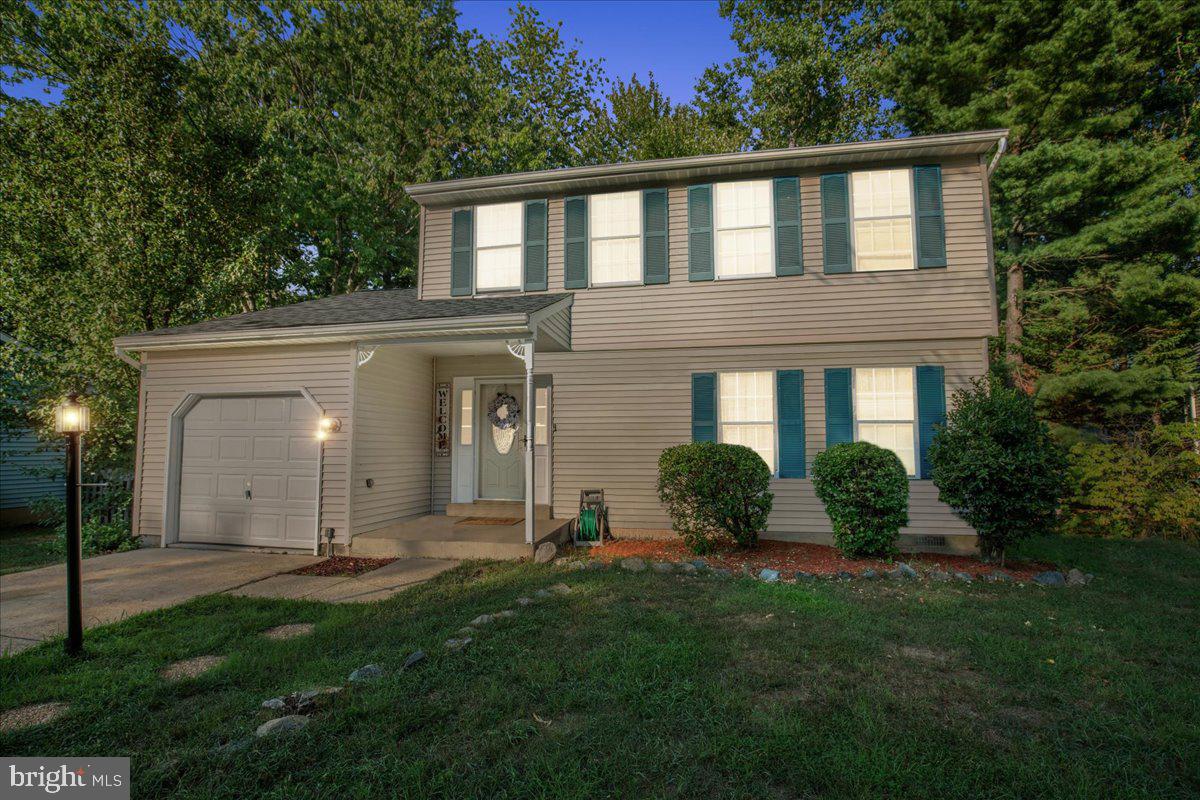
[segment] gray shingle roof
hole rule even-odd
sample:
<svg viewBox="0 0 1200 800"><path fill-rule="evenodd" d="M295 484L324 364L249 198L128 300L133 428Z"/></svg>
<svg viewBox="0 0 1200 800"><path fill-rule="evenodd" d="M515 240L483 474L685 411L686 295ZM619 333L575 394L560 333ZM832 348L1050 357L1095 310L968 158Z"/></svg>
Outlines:
<svg viewBox="0 0 1200 800"><path fill-rule="evenodd" d="M414 288L405 289L364 291L298 303L180 326L158 329L121 338L150 340L166 335L265 331L299 327L439 319L512 314L531 314L572 295L568 293L505 296L484 298L418 300Z"/></svg>

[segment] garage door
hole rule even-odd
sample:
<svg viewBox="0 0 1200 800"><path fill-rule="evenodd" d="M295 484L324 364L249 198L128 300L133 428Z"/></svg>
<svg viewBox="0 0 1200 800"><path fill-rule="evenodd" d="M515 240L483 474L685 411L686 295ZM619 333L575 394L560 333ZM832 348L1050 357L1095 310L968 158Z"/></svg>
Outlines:
<svg viewBox="0 0 1200 800"><path fill-rule="evenodd" d="M227 397L201 399L185 416L180 490L179 541L184 542L308 548L314 542L317 461L316 412L302 397Z"/></svg>

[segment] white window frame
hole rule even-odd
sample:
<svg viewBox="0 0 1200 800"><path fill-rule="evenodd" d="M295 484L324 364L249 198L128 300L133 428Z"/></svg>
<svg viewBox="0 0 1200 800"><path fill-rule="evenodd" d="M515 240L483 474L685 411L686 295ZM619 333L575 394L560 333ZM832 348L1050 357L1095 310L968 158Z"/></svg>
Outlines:
<svg viewBox="0 0 1200 800"><path fill-rule="evenodd" d="M514 201L520 208L520 217L518 225L519 233L519 240L517 244L490 246L482 248L478 245L479 223L479 209L487 206L512 205L514 202L492 203L481 206L477 205L472 207L473 224L472 229L472 295L519 291L524 289L525 217L525 203L521 201ZM479 289L479 262L478 255L481 250L493 250L510 248L516 246L518 249L519 268L517 285Z"/></svg>
<svg viewBox="0 0 1200 800"><path fill-rule="evenodd" d="M873 273L885 273L913 271L917 269L917 247L915 182L913 176L913 167L887 167L868 170L855 170L847 173L847 188L849 219L849 232L851 244L852 272L868 274ZM854 211L854 201L853 176L857 174L899 170L907 171L908 177L910 202L909 219L911 250L911 266L881 270L860 270L855 223L859 220ZM892 215L890 216L863 217L862 220L902 219L905 215Z"/></svg>
<svg viewBox="0 0 1200 800"><path fill-rule="evenodd" d="M737 280L776 277L774 188L772 178L717 182L712 184L712 208L713 270L714 280ZM736 230L756 230L765 226L753 225L719 227L717 219L717 186L752 182L765 182L768 188L769 220L766 226L769 232L768 240L768 255L769 271L743 275L720 275L720 232Z"/></svg>
<svg viewBox="0 0 1200 800"><path fill-rule="evenodd" d="M771 389L772 393L771 412L771 422L774 447L774 464L767 464L773 479L778 478L779 472L780 449L778 410L778 381L776 369L729 369L716 371L717 379L714 389L715 399L715 434L717 443L723 443L722 431L724 424L735 425L762 425L767 423L761 421L726 423L722 422L721 405L721 393L720 386L721 376L730 374L768 372L771 376Z"/></svg>
<svg viewBox="0 0 1200 800"><path fill-rule="evenodd" d="M869 365L851 368L851 392L852 402L853 436L854 442L863 441L859 435L859 429L860 423L873 424L911 425L913 437L914 471L906 476L910 479L915 479L919 476L920 464L920 456L918 426L917 388L915 366L907 367ZM859 369L908 369L912 375L912 394L913 420L895 420L883 419L861 420L859 416L859 411L857 399L858 373Z"/></svg>
<svg viewBox="0 0 1200 800"><path fill-rule="evenodd" d="M643 285L645 272L644 261L644 223L643 194L641 190L633 190L636 196L637 230L637 268L635 278L623 281L599 282L594 281L594 262L592 248L593 242L635 238L630 235L595 236L592 220L592 212L595 198L606 194L631 194L627 191L609 192L589 195L587 205L587 228L588 288L602 288L639 285Z"/></svg>

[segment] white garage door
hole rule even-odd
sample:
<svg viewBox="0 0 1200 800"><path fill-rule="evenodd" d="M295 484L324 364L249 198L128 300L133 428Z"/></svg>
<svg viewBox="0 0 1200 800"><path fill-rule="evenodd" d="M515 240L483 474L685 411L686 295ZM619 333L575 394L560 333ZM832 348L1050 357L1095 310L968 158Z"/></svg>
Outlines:
<svg viewBox="0 0 1200 800"><path fill-rule="evenodd" d="M316 411L301 397L229 397L202 399L185 415L179 511L179 541L184 542L308 548L314 541L317 460Z"/></svg>

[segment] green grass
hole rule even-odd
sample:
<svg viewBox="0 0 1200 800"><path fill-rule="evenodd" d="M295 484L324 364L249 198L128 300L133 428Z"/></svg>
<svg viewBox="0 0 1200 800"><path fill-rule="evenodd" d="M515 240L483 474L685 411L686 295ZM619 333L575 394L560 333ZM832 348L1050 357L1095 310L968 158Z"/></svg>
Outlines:
<svg viewBox="0 0 1200 800"><path fill-rule="evenodd" d="M1050 540L1036 543L1029 554L1096 573L1099 578L1085 589L852 582L773 586L746 580L562 570L530 564L469 564L381 604L355 607L213 596L88 633L88 658L72 664L51 644L0 661L0 709L55 699L74 703L72 715L41 728L0 736L0 752L10 755L130 755L134 796L187 798L546 797L1012 797L1195 797L1200 788L1200 609L1200 549L1178 543ZM373 661L391 669L380 683L348 691L297 735L258 741L245 753L216 754L210 748L245 735L266 718L258 703L281 692L341 682L352 669ZM477 614L511 606L515 597L562 580L575 589L495 624L462 653L446 653L440 643ZM231 655L227 664L192 681L167 685L157 673L172 660L211 653ZM273 642L258 635L266 627L300 620L318 623L313 637ZM402 674L393 668L415 647L431 654L417 669Z"/></svg>
<svg viewBox="0 0 1200 800"><path fill-rule="evenodd" d="M54 532L44 527L35 525L26 525L10 528L0 529L0 575L28 570L60 562L64 559L56 545Z"/></svg>

